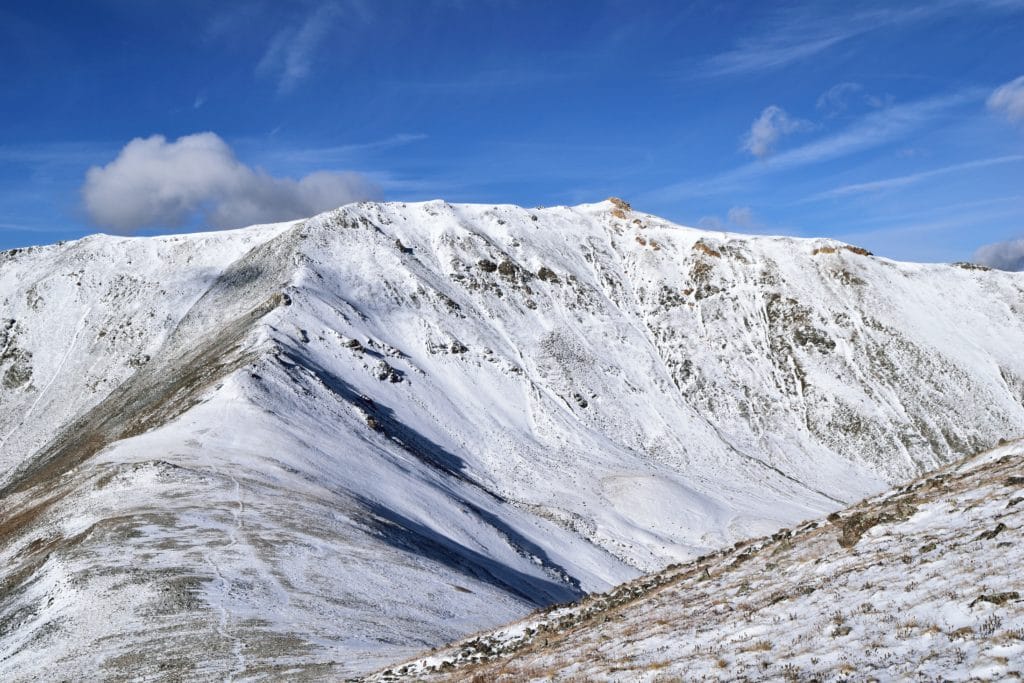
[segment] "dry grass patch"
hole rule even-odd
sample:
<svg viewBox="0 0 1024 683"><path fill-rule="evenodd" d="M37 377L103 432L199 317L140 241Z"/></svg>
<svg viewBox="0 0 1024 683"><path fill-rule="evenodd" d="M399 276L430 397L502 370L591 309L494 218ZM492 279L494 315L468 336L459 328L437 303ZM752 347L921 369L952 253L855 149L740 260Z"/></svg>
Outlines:
<svg viewBox="0 0 1024 683"><path fill-rule="evenodd" d="M873 256L873 253L863 248L851 245L843 245L839 247L827 246L818 247L812 250L812 256L823 254L836 254L841 250L845 250L858 255L865 256Z"/></svg>
<svg viewBox="0 0 1024 683"><path fill-rule="evenodd" d="M703 240L699 240L693 244L693 250L698 251L714 258L721 258L721 252L713 248Z"/></svg>

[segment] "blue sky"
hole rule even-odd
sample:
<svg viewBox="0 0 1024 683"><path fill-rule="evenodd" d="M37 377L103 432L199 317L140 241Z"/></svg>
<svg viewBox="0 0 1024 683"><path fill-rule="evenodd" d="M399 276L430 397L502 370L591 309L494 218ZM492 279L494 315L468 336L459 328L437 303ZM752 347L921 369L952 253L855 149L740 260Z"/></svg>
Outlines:
<svg viewBox="0 0 1024 683"><path fill-rule="evenodd" d="M382 0L315 2L43 2L0 2L0 249L51 242L99 231L150 234L277 218L347 198L421 199L535 205L573 204L622 195L636 207L688 225L750 232L837 237L894 258L924 261L968 260L981 245L1003 242L1023 254L1024 207L1024 1L942 0L894 3L559 2Z"/></svg>

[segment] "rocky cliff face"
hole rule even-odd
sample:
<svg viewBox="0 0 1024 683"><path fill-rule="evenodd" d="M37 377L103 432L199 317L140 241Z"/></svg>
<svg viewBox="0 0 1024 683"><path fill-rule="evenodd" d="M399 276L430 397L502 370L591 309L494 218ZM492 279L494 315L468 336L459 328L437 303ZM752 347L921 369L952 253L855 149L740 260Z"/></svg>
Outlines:
<svg viewBox="0 0 1024 683"><path fill-rule="evenodd" d="M139 239L101 237L0 255L0 671L16 679L66 672L142 675L170 670L182 676L359 673L399 656L631 578L636 574L824 513L1024 429L1024 275L953 266L895 263L828 240L753 237L689 230L612 202L546 209L428 203L351 205L306 221L220 233Z"/></svg>

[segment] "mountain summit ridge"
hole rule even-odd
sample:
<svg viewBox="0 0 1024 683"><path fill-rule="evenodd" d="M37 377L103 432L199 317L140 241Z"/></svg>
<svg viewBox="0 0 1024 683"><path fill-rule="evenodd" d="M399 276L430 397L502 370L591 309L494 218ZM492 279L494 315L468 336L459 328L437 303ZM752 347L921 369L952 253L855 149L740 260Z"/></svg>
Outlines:
<svg viewBox="0 0 1024 683"><path fill-rule="evenodd" d="M58 246L0 253L0 379L0 581L0 673L15 681L62 672L144 675L158 666L138 653L158 647L181 675L362 674L397 658L621 582L653 569L823 514L1024 430L1024 274L890 261L848 249L836 240L746 236L684 228L616 202L539 209L434 202L352 204L307 220L224 232L145 238L92 237Z"/></svg>

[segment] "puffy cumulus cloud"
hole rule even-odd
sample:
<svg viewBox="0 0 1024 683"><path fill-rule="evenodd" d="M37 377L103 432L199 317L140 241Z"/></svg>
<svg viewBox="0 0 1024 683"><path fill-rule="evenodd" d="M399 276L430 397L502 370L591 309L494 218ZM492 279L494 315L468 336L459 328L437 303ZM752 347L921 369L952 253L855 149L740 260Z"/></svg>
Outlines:
<svg viewBox="0 0 1024 683"><path fill-rule="evenodd" d="M987 104L990 110L1001 113L1012 122L1024 122L1024 75L998 87L987 100Z"/></svg>
<svg viewBox="0 0 1024 683"><path fill-rule="evenodd" d="M980 247L975 253L973 258L975 262L994 268L1009 271L1024 271L1024 238L990 244Z"/></svg>
<svg viewBox="0 0 1024 683"><path fill-rule="evenodd" d="M160 135L131 140L111 163L88 169L82 192L86 212L96 225L116 232L129 233L145 227L178 227L199 215L213 227L222 228L288 220L312 215L351 202L380 197L380 190L360 174L320 171L296 180L271 176L239 161L225 141L212 132L184 136L172 142Z"/></svg>
<svg viewBox="0 0 1024 683"><path fill-rule="evenodd" d="M770 155L774 150L775 145L782 136L813 127L809 122L791 117L781 108L775 105L770 105L764 109L760 115L753 123L742 144L743 149L760 158Z"/></svg>

